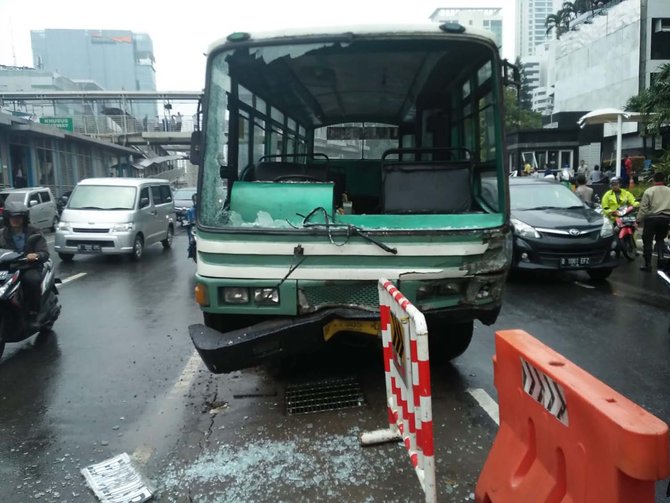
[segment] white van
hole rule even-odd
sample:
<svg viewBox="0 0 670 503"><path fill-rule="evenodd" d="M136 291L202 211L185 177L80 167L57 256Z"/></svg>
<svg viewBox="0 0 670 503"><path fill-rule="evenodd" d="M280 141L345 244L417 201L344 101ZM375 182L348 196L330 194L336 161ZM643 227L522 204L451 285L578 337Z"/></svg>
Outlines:
<svg viewBox="0 0 670 503"><path fill-rule="evenodd" d="M80 181L74 189L62 214L55 236L55 250L63 261L68 262L72 260L75 254L128 254L137 261L142 257L145 246L160 242L166 249L171 246L174 233L176 217L171 189L168 180L128 178L91 178Z"/></svg>

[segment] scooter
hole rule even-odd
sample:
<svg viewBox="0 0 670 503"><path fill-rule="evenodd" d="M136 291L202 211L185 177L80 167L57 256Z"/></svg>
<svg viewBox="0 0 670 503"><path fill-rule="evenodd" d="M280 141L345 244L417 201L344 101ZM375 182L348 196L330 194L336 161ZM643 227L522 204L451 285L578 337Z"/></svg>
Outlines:
<svg viewBox="0 0 670 503"><path fill-rule="evenodd" d="M630 261L635 260L637 253L636 244L634 236L635 229L637 228L635 212L636 209L630 205L624 205L619 208L612 214L615 218L614 231L618 239L619 248L626 259Z"/></svg>
<svg viewBox="0 0 670 503"><path fill-rule="evenodd" d="M188 238L188 258L192 258L194 262L197 262L197 257L196 234L196 228L194 223L188 222L184 226L186 230Z"/></svg>
<svg viewBox="0 0 670 503"><path fill-rule="evenodd" d="M41 286L42 294L40 311L37 316L37 323L33 325L29 324L23 298L23 292L21 287L22 271L35 267L34 262L28 262L24 254L5 249L0 249L0 357L2 356L6 343L19 342L28 338L37 333L46 333L51 330L61 311L61 307L58 301L58 291L56 285L61 281L55 278L55 273L51 259L43 264L43 273Z"/></svg>

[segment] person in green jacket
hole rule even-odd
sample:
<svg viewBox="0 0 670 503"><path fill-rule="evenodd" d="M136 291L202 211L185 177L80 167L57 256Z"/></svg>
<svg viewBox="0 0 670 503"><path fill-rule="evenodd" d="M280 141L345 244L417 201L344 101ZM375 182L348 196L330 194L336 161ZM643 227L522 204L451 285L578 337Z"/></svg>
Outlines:
<svg viewBox="0 0 670 503"><path fill-rule="evenodd" d="M621 179L617 177L613 177L610 181L610 189L604 194L601 202L601 206L605 215L613 221L614 221L614 217L613 213L622 206L627 205L625 206L631 205L635 207L638 207L640 203L636 200L632 193L625 189L621 188Z"/></svg>

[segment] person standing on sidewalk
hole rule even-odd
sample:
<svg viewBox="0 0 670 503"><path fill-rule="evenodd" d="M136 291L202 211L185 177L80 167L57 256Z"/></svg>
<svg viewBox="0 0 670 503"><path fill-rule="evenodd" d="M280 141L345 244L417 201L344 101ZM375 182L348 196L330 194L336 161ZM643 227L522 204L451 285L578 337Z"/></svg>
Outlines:
<svg viewBox="0 0 670 503"><path fill-rule="evenodd" d="M658 268L662 268L664 241L668 233L670 221L670 188L665 185L666 178L664 174L660 172L656 172L653 176L654 185L645 190L642 197L637 218L637 223L643 225L643 251L644 265L639 268L644 271L651 271L652 246L655 239L658 256Z"/></svg>
<svg viewBox="0 0 670 503"><path fill-rule="evenodd" d="M575 193L582 201L590 206L593 204L592 199L594 190L586 185L586 177L584 173L578 174L576 179L577 187L575 190Z"/></svg>

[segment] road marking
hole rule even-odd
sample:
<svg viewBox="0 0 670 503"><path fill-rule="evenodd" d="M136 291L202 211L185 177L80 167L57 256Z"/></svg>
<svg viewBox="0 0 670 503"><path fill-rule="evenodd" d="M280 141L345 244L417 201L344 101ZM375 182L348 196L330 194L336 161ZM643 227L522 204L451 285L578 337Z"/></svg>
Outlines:
<svg viewBox="0 0 670 503"><path fill-rule="evenodd" d="M61 284L65 284L70 282L81 278L87 275L87 273L83 272L82 272L66 278L61 280Z"/></svg>
<svg viewBox="0 0 670 503"><path fill-rule="evenodd" d="M483 389L479 388L469 388L467 391L478 403L482 408L491 418L499 426L499 410L497 402Z"/></svg>
<svg viewBox="0 0 670 503"><path fill-rule="evenodd" d="M172 388L165 397L166 401L183 399L184 393L188 390L196 376L201 366L202 361L196 350L192 354ZM132 457L140 464L146 465L156 449L152 447L151 442L159 442L163 435L162 430L154 428L152 430L143 433L142 437L146 438L150 436L147 442L140 445L133 452ZM165 407L164 402L154 404L154 409L148 415L149 418L146 423L150 425L158 424L158 421L152 419L162 414ZM172 427L163 423L163 429Z"/></svg>
<svg viewBox="0 0 670 503"><path fill-rule="evenodd" d="M597 288L593 285L586 284L578 281L574 281L574 284L583 288L590 289L594 289Z"/></svg>

